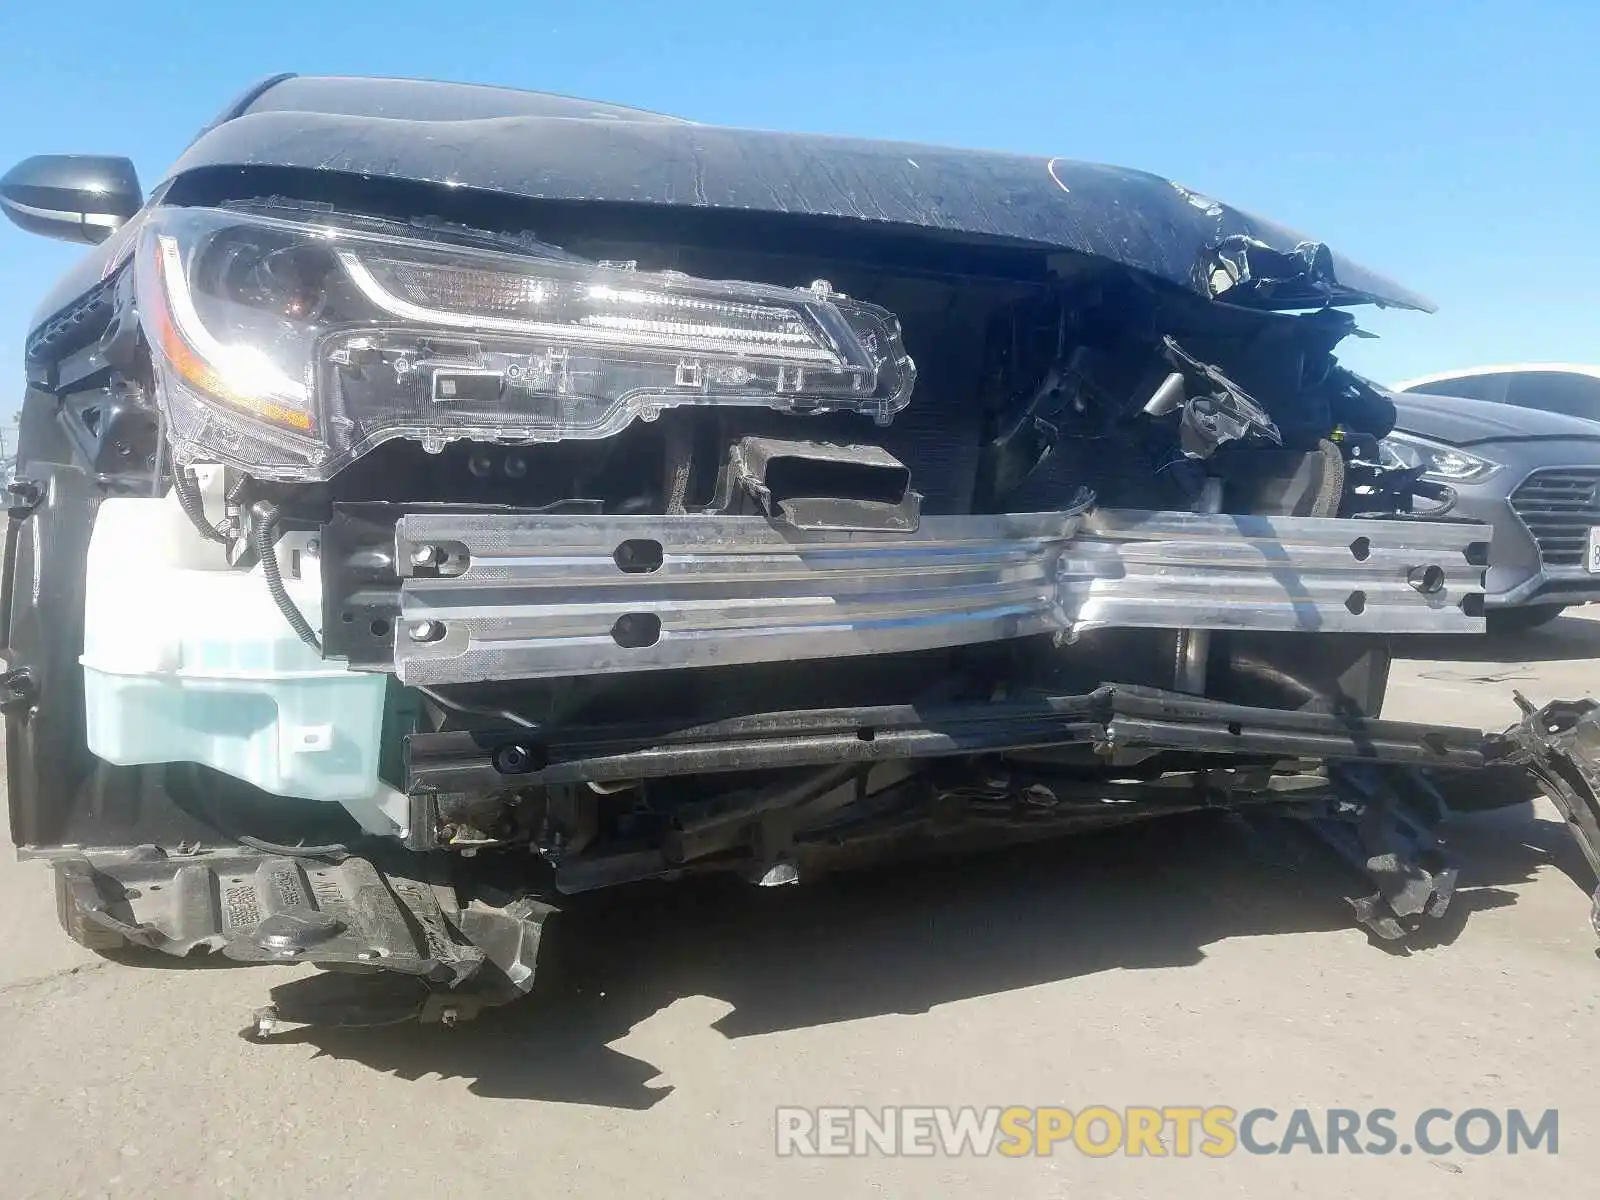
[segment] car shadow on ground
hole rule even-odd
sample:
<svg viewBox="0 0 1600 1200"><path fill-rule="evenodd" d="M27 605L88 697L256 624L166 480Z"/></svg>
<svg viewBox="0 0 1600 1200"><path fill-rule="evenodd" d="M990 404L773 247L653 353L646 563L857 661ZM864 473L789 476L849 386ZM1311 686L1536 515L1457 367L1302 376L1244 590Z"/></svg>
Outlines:
<svg viewBox="0 0 1600 1200"><path fill-rule="evenodd" d="M1600 621L1564 615L1543 626L1525 632L1487 635L1410 635L1393 638L1394 653L1401 658L1452 663L1525 664L1600 658Z"/></svg>
<svg viewBox="0 0 1600 1200"><path fill-rule="evenodd" d="M961 860L931 861L771 890L713 880L616 892L561 914L547 928L534 995L455 1028L303 1029L279 1036L402 1078L465 1077L476 1095L646 1110L671 1093L655 1066L609 1046L681 997L711 996L732 1008L711 1026L725 1037L738 1038L890 1014L918 1014L944 1004L1110 970L1184 967L1203 960L1208 946L1225 938L1350 929L1348 875L1307 841L1255 827L1223 816L1168 820ZM1585 868L1560 823L1535 819L1523 805L1466 819L1461 830L1472 850L1452 910L1409 950L1423 953L1454 940L1475 913L1515 902L1506 887L1528 881L1536 869L1551 864L1580 878Z"/></svg>

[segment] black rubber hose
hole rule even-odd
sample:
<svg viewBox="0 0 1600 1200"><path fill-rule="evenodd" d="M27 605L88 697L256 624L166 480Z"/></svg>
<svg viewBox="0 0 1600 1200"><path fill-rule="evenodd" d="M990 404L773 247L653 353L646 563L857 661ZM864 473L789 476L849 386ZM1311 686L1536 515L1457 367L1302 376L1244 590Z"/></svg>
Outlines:
<svg viewBox="0 0 1600 1200"><path fill-rule="evenodd" d="M211 541L226 545L229 539L222 529L210 522L207 516L196 478L187 467L176 467L173 472L173 488L181 507L201 536Z"/></svg>
<svg viewBox="0 0 1600 1200"><path fill-rule="evenodd" d="M260 562L268 590L277 606L297 636L320 655L322 647L318 636L289 595L283 581L276 554L274 536L280 513L278 505L264 502L255 506L252 536L252 544Z"/></svg>

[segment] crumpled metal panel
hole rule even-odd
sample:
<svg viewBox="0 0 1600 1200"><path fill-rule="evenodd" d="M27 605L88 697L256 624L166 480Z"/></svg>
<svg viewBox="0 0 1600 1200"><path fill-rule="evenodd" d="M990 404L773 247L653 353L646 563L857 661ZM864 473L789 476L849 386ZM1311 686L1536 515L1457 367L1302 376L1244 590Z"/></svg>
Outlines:
<svg viewBox="0 0 1600 1200"><path fill-rule="evenodd" d="M1428 300L1292 230L1145 171L1054 157L708 125L544 97L422 81L304 78L284 81L261 95L244 113L201 134L166 174L173 181L195 172L263 167L437 183L528 199L815 217L975 236L1100 256L1210 296L1219 270L1244 302L1293 309L1313 297L1337 303L1368 302L1431 310ZM1219 248L1228 256L1210 267Z"/></svg>
<svg viewBox="0 0 1600 1200"><path fill-rule="evenodd" d="M417 685L811 659L938 648L1095 626L1414 633L1481 632L1482 556L1490 531L1478 525L1090 510L1088 503L1055 513L926 518L915 533L806 533L776 528L763 517L411 514L396 524L396 559L403 573L394 665L402 682ZM425 561L441 550L451 572L423 575L406 566L421 549Z"/></svg>

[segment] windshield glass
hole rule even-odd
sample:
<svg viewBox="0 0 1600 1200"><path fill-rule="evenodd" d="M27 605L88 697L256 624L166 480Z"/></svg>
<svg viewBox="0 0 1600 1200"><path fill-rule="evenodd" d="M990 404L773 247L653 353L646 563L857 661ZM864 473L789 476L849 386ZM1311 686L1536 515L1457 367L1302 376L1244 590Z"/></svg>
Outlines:
<svg viewBox="0 0 1600 1200"><path fill-rule="evenodd" d="M1575 372L1551 371L1531 371L1517 374L1510 379L1507 401L1516 406L1592 419L1600 419L1600 378Z"/></svg>
<svg viewBox="0 0 1600 1200"><path fill-rule="evenodd" d="M1465 398L1508 404L1519 407L1600 421L1600 377L1570 370L1527 370L1482 373L1452 377L1409 387L1406 392Z"/></svg>

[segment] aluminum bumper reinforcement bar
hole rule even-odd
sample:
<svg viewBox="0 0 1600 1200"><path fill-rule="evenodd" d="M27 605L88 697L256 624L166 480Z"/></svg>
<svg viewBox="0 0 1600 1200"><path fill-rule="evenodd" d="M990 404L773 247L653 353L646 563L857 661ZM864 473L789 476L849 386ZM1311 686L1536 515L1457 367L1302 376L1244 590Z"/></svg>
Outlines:
<svg viewBox="0 0 1600 1200"><path fill-rule="evenodd" d="M350 506L366 510L359 519L338 514L325 531L325 629L333 631L329 654L347 653L353 666L394 670L406 684L423 685L765 662L913 651L1100 626L1392 633L1480 632L1489 529L1472 524L1247 516L1081 508L1061 512L924 518L913 533L801 532L777 528L762 516L638 516L406 511L396 506ZM339 641L339 630L382 631L367 653ZM383 562L387 578L349 568L356 562Z"/></svg>

